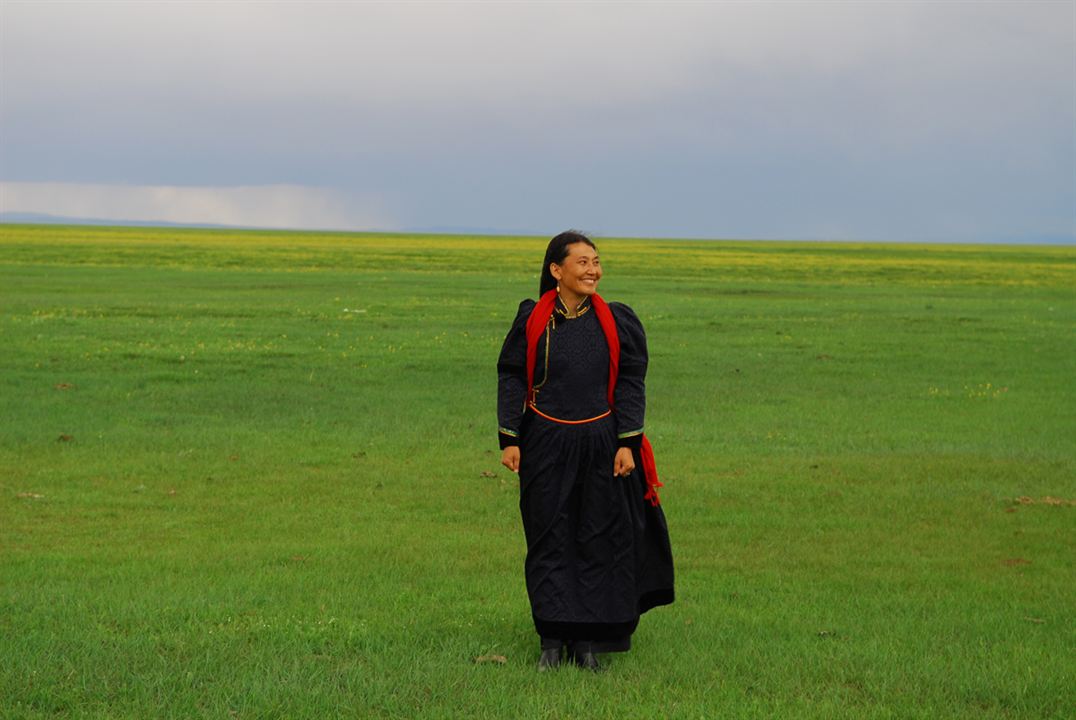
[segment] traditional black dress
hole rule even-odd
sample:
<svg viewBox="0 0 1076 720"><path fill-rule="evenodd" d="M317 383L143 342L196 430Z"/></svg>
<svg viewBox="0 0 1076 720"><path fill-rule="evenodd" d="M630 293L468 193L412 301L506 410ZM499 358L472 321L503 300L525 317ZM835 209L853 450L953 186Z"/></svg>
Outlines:
<svg viewBox="0 0 1076 720"><path fill-rule="evenodd" d="M624 304L610 303L620 343L620 364L613 412L598 418L608 411L609 347L589 299L571 319L559 301L537 347L533 406L527 402L525 325L536 302L523 300L502 348L498 364L498 410L500 446L520 445L520 506L527 545L525 576L536 630L542 638L570 641L593 641L598 652L627 650L641 614L653 607L673 602L673 567L666 521L661 508L643 499L647 491L639 454L645 407L645 376L648 358L644 330L634 312ZM636 468L628 478L613 476L614 456L619 446L633 448Z"/></svg>

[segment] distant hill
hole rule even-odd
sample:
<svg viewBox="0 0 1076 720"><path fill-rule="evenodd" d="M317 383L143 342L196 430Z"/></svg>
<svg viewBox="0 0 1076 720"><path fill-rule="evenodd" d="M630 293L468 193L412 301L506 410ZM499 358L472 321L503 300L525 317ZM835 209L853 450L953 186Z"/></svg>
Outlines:
<svg viewBox="0 0 1076 720"><path fill-rule="evenodd" d="M181 223L162 221L146 221L62 216L39 213L13 212L0 212L0 224L44 224L145 227L178 227L224 229L295 229L300 230L304 228L273 228L265 226L234 225L205 223ZM427 227L413 227L391 230L372 228L354 232L392 232L422 234L469 235L544 236L548 233L516 229L501 229L488 227L466 226L431 226ZM319 228L310 230L337 231L330 228Z"/></svg>
<svg viewBox="0 0 1076 720"><path fill-rule="evenodd" d="M509 229L473 226L429 226L425 227L413 227L405 228L401 232L420 234L469 235L519 236L532 236L551 237L554 233L549 232L523 229Z"/></svg>
<svg viewBox="0 0 1076 720"><path fill-rule="evenodd" d="M0 212L0 224L35 224L156 227L261 230L288 230L318 232L351 232L456 235L551 237L555 232L526 229L510 229L476 226L452 226L444 225L388 229L370 228L362 230L346 230L327 228L276 228L264 226L236 225L205 223L187 223L72 217L38 213L12 212ZM1027 245L1076 245L1076 234L1030 234L1022 236L963 241L884 240L864 241L885 244L907 242L926 244L978 244ZM825 242L862 242L857 240L835 238L827 241L816 239L810 241ZM609 233L610 237L628 237L632 236ZM693 238L699 240L718 239L722 238ZM784 241L794 241L798 238L785 238ZM597 239L603 235L591 235Z"/></svg>
<svg viewBox="0 0 1076 720"><path fill-rule="evenodd" d="M222 228L236 227L221 224L199 223L179 223L163 221L148 221L71 217L37 213L13 212L0 212L0 224L43 224L76 225L119 226L146 227L181 227L204 228Z"/></svg>

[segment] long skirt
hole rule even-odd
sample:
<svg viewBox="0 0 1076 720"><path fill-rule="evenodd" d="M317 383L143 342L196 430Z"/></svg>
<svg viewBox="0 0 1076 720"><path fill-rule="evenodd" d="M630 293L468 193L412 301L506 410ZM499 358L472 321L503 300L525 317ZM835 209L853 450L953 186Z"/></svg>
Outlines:
<svg viewBox="0 0 1076 720"><path fill-rule="evenodd" d="M527 545L525 568L526 583L536 630L543 638L594 642L597 652L627 651L641 614L653 607L673 602L673 565L667 526L663 511L644 498L647 488L637 452L635 458L636 469L627 477L614 477L613 466L617 446L613 416L576 426L559 423L528 413L522 438L520 474L520 506Z"/></svg>

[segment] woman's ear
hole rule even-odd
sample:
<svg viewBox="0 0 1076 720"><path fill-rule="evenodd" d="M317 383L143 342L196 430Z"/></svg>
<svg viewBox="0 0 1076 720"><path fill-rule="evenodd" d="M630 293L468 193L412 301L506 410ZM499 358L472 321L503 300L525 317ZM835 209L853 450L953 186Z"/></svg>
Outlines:
<svg viewBox="0 0 1076 720"><path fill-rule="evenodd" d="M562 274L560 266L555 263L550 263L549 269L553 278L559 281L561 278Z"/></svg>

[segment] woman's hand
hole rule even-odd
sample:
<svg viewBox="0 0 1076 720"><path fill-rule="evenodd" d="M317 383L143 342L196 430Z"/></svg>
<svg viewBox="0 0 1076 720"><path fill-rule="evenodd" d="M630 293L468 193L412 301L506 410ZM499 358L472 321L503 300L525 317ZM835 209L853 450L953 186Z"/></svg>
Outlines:
<svg viewBox="0 0 1076 720"><path fill-rule="evenodd" d="M506 446L502 453L501 463L512 472L518 473L520 462L520 448L517 446Z"/></svg>
<svg viewBox="0 0 1076 720"><path fill-rule="evenodd" d="M631 448L622 447L617 450L614 462L614 476L622 476L627 477L635 468L635 464L633 454Z"/></svg>

